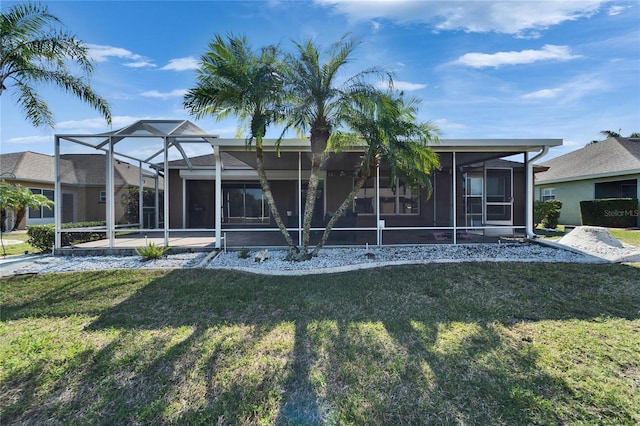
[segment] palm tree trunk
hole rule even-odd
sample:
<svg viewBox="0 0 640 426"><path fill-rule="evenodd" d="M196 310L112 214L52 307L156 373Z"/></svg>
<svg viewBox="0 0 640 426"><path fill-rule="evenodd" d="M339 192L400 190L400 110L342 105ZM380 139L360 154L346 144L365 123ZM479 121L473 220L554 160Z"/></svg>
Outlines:
<svg viewBox="0 0 640 426"><path fill-rule="evenodd" d="M320 250L326 243L331 232L333 227L339 218L343 215L347 208L353 201L355 197L358 192L363 186L367 179L368 179L369 175L363 175L356 183L353 190L349 194L342 203L327 224L320 241L316 246L311 254L312 257L317 255Z"/></svg>
<svg viewBox="0 0 640 426"><path fill-rule="evenodd" d="M298 251L296 244L293 241L282 220L274 200L266 174L264 164L262 142L262 138L259 138L256 143L257 170L260 183L265 197L269 206L271 214L285 239L291 251L296 252Z"/></svg>
<svg viewBox="0 0 640 426"><path fill-rule="evenodd" d="M15 215L13 229L12 227L11 231L17 231L20 224L24 218L26 214L26 208L20 208L14 211Z"/></svg>
<svg viewBox="0 0 640 426"><path fill-rule="evenodd" d="M309 179L305 206L303 226L303 239L302 252L306 254L308 250L310 235L310 230L314 212L318 185L319 183L319 173L321 162L321 154L317 154L313 153L312 158L311 171Z"/></svg>

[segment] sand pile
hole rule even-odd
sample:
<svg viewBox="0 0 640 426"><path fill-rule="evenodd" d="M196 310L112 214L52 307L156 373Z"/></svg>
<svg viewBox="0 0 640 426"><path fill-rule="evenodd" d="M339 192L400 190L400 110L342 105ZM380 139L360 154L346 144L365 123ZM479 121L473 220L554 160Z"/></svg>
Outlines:
<svg viewBox="0 0 640 426"><path fill-rule="evenodd" d="M640 262L640 249L635 247L624 244L614 237L606 228L590 226L581 226L576 228L568 234L561 238L557 243L583 251L587 253L610 261L619 262Z"/></svg>

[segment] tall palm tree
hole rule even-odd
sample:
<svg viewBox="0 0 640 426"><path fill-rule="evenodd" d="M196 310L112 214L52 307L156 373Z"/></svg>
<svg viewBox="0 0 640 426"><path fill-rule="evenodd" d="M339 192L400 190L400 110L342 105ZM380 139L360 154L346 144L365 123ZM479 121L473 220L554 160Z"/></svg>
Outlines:
<svg viewBox="0 0 640 426"><path fill-rule="evenodd" d="M301 250L301 258L307 257L311 224L319 179L319 171L327 154L327 145L332 132L344 122L345 106L352 102L354 96L364 93L373 95L378 91L373 85L367 82L367 77L374 75L381 76L386 74L375 68L367 69L345 79L340 74L349 62L358 43L352 39L344 37L321 54L319 47L310 40L302 43L295 43L296 53L287 56L287 87L292 107L288 114L288 126L293 127L304 134L309 134L312 154L310 174L303 221L303 242Z"/></svg>
<svg viewBox="0 0 640 426"><path fill-rule="evenodd" d="M405 100L402 93L387 92L375 94L362 94L355 96L352 103L345 105L343 113L346 123L356 134L337 134L332 140L332 148L338 150L344 145L352 145L359 142L365 149L359 172L359 178L353 189L345 199L328 223L320 241L313 251L312 256L317 254L320 249L326 242L335 223L353 201L358 192L370 177L377 166L384 164L388 166L392 183L398 178L402 178L409 187L426 189L429 197L432 191L431 180L432 171L439 168L439 157L429 146L439 142L439 129L430 123L420 123L415 121L419 99L412 98Z"/></svg>
<svg viewBox="0 0 640 426"><path fill-rule="evenodd" d="M86 46L72 35L62 30L60 20L49 12L47 7L27 2L15 4L0 14L0 95L6 90L8 85L13 87L16 93L18 106L25 111L27 120L37 127L45 125L53 127L55 123L53 115L47 104L36 91L36 86L42 83L53 84L74 95L100 112L111 125L111 113L107 101L96 94L87 81L94 69ZM79 68L84 75L77 76L72 73L72 68Z"/></svg>
<svg viewBox="0 0 640 426"><path fill-rule="evenodd" d="M262 189L269 206L271 214L290 248L295 251L297 249L278 212L267 178L264 166L263 140L268 126L282 120L283 98L283 65L278 47L268 46L255 51L244 37L236 36L229 34L226 41L218 34L209 45L209 52L202 56L197 78L197 85L188 91L184 99L184 107L198 118L213 114L218 120L233 114L244 123L249 125L249 134L246 140L248 146L255 142L257 161L257 170Z"/></svg>

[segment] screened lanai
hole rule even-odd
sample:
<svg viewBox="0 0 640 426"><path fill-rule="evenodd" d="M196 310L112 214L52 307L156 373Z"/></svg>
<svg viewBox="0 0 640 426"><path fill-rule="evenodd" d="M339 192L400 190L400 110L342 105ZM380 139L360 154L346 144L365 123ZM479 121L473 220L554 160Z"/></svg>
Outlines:
<svg viewBox="0 0 640 426"><path fill-rule="evenodd" d="M257 177L255 150L247 147L244 139L226 139L207 133L187 120L143 120L116 131L99 134L60 134L55 137L56 169L56 194L61 194L56 203L56 249L106 248L113 249L138 247L150 242L174 248L209 249L227 247L269 247L286 245L271 215ZM432 147L440 156L440 168L432 174L433 191L429 193L425 188L411 188L400 179L392 180L385 164L380 165L336 224L328 245L452 244L494 241L501 237L526 236L532 233L532 215L534 163L551 147L561 145L560 139L470 139L464 140L444 140ZM266 174L281 217L294 240L301 241L302 220L310 167L310 142L306 139L283 139L277 151L275 140L264 140ZM320 184L312 220L312 240L318 240L328 221L355 185L363 148L354 147L330 155L320 173ZM84 167L68 168L68 159L83 159ZM83 182L75 187L64 182Z"/></svg>

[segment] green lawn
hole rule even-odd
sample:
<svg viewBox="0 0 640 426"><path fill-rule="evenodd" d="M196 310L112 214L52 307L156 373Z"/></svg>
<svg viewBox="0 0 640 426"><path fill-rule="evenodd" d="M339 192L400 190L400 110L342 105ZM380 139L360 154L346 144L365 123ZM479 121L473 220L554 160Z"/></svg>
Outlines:
<svg viewBox="0 0 640 426"><path fill-rule="evenodd" d="M0 408L2 424L324 424L607 425L636 425L640 423L640 270L626 265L608 265L462 263L383 268L338 274L297 277L271 277L234 272L203 270L90 272L0 279Z"/></svg>
<svg viewBox="0 0 640 426"><path fill-rule="evenodd" d="M6 255L9 256L9 255L24 254L25 252L32 253L39 253L40 251L27 243L28 237L26 231L16 231L14 232L2 233L2 238L4 242L4 250L0 245L0 256ZM11 244L6 243L10 240L18 240L23 243Z"/></svg>
<svg viewBox="0 0 640 426"><path fill-rule="evenodd" d="M640 230L631 230L608 228L612 235L624 243L635 246L640 247Z"/></svg>

